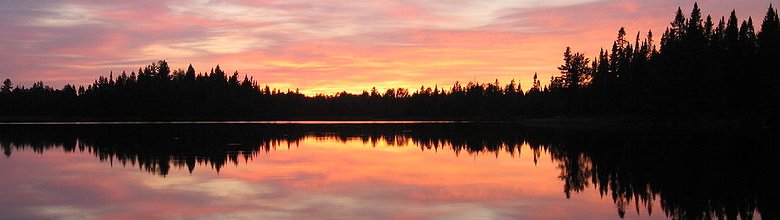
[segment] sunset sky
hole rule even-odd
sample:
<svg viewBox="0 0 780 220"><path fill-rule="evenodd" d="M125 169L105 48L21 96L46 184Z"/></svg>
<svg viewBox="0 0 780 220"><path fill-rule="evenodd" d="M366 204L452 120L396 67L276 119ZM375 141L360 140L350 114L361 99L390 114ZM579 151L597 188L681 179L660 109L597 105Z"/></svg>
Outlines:
<svg viewBox="0 0 780 220"><path fill-rule="evenodd" d="M165 59L175 68L184 68L192 62L198 72L204 72L218 64L228 72L237 71L254 77L260 84L283 89L300 88L302 92L311 95L319 93L332 94L339 91L358 92L375 87L381 90L392 87L418 88L422 85L449 87L456 81L492 82L497 78L502 84L516 78L527 91L534 72L538 72L544 83L556 72L566 45L594 57L600 48L610 46L619 28L624 25L632 38L639 31L653 30L657 41L680 5L687 17L694 1L642 0L551 0L547 1L513 0L479 1L453 0L430 1L420 0L346 1L259 0L155 0L151 1L43 0L0 0L0 79L10 78L18 85L29 86L32 82L41 80L57 88L65 84L88 84L100 75L133 71L156 60ZM752 15L757 30L770 3L777 5L777 0L717 1L698 1L704 13L719 18L736 9L740 21Z"/></svg>

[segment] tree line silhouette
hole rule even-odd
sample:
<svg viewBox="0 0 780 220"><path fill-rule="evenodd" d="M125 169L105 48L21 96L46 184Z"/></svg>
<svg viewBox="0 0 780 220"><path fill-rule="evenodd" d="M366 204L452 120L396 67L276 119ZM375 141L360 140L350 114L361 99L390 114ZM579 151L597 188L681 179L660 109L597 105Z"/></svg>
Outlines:
<svg viewBox="0 0 780 220"><path fill-rule="evenodd" d="M620 28L611 49L602 49L597 57L591 61L581 53L573 53L568 47L564 54L564 64L560 66L561 76L552 78L548 87L542 93L548 103L548 110L561 114L629 115L692 116L721 118L730 117L761 121L778 121L776 110L780 101L780 73L774 62L780 57L780 21L776 10L770 5L762 24L760 32L756 33L751 17L740 23L734 10L728 18L721 17L717 22L710 16L703 18L698 4L694 4L690 16L686 17L679 7L670 27L663 32L659 48L655 47L653 31L648 31L642 39L642 33L637 33L632 43L624 28Z"/></svg>
<svg viewBox="0 0 780 220"><path fill-rule="evenodd" d="M756 216L756 209L764 219L774 219L780 216L780 204L776 181L777 136L766 130L748 131L685 132L666 131L646 132L528 129L509 123L469 123L465 124L384 124L362 125L242 124L127 124L65 125L0 125L0 145L6 157L13 157L13 151L32 150L38 153L60 149L66 152L88 153L111 165L132 166L156 175L167 176L172 168L186 168L190 173L197 167L209 167L217 172L226 165L241 166L242 162L266 158L259 153L272 154L278 149L298 147L298 143L308 138L348 141L361 141L367 146L383 143L400 147L417 147L423 150L450 151L456 155L499 156L499 152L507 152L513 156L523 153L532 154L535 162L543 152L548 152L558 167L563 185L563 194L568 198L592 186L604 197L611 198L616 206L618 215L622 217L633 210L640 215L654 214L652 208L654 201L659 202L664 215L676 219L751 219ZM528 146L531 152L520 152L521 146Z"/></svg>
<svg viewBox="0 0 780 220"><path fill-rule="evenodd" d="M637 33L632 42L624 27L620 29L610 49L603 49L592 61L583 54L566 48L560 76L552 77L545 87L534 74L532 86L526 91L513 80L509 84L468 82L464 85L457 81L449 88L422 87L415 91L404 88L393 88L382 91L373 88L358 94L343 92L332 95L305 96L297 91L274 89L259 86L255 79L238 73L228 74L218 66L207 72L197 73L191 64L186 70L171 70L167 62L162 60L132 72L102 76L86 87L70 85L55 89L38 82L28 88L16 86L7 78L0 89L0 114L6 120L23 120L27 118L86 118L116 120L145 120L168 119L174 120L233 119L511 119L530 117L566 116L633 116L724 118L776 124L780 118L776 110L780 103L780 74L774 63L780 55L780 21L776 10L770 5L757 33L751 17L740 23L734 10L727 18L703 17L697 3L687 18L679 7L670 27L662 33L658 49L651 30L645 34Z"/></svg>

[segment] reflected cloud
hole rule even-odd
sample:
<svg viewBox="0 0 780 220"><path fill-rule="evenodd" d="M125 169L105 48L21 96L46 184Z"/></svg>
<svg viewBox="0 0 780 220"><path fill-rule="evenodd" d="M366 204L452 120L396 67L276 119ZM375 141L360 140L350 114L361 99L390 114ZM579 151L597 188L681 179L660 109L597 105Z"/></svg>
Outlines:
<svg viewBox="0 0 780 220"><path fill-rule="evenodd" d="M39 217L49 219L71 220L90 219L96 219L101 216L99 210L84 208L73 206L46 206L44 207L27 208L27 210L30 210L29 213L33 213Z"/></svg>
<svg viewBox="0 0 780 220"><path fill-rule="evenodd" d="M778 155L765 135L736 132L697 133L561 131L530 129L504 124L352 124L346 125L261 124L31 125L0 130L0 144L7 157L0 160L0 175L24 177L1 179L0 186L10 190L11 198L26 198L21 200L0 200L0 211L25 207L54 207L52 213L69 214L62 204L98 209L98 217L110 216L139 217L116 209L119 204L157 218L234 218L247 217L316 218L335 216L342 218L419 218L562 219L579 218L598 219L619 217L642 218L748 218L753 216L774 217L778 198L769 179L774 168L766 165Z"/></svg>
<svg viewBox="0 0 780 220"><path fill-rule="evenodd" d="M202 195L211 195L209 196L225 199L242 199L261 196L263 194L273 193L272 188L260 185L232 179L203 179L193 176L187 177L171 177L163 179L152 178L148 179L144 182L145 186L151 189L156 190L171 192L196 193Z"/></svg>

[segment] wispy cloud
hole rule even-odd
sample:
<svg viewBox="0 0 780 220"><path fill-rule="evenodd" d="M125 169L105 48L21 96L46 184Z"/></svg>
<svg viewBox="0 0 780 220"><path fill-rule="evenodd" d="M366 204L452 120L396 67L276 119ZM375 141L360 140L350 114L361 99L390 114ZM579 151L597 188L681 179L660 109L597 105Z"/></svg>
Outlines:
<svg viewBox="0 0 780 220"><path fill-rule="evenodd" d="M626 26L630 32L655 30L658 37L679 5L688 11L693 2L621 0L534 1L528 0L471 1L465 0L427 1L395 0L382 1L226 0L179 0L110 2L91 0L66 1L54 0L33 1L1 1L0 8L0 78L11 78L21 85L41 80L60 86L66 82L84 84L109 71L134 70L157 59L166 59L178 68L193 63L200 72L219 64L228 69L250 74L262 84L298 88L307 93L331 93L343 90L353 92L385 86L417 88L421 85L450 84L456 80L508 81L514 78L527 87L534 72L539 72L544 79L555 73L563 47L570 46L591 56L602 46L609 45L619 27ZM759 21L769 3L753 1L736 3L724 0L700 1L705 13L725 15L734 7L742 19L752 15L755 21Z"/></svg>

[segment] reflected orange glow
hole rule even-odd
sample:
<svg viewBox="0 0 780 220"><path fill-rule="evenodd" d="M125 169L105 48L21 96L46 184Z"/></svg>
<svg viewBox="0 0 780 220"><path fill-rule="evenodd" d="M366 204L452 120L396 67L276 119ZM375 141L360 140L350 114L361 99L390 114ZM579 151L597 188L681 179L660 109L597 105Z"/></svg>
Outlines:
<svg viewBox="0 0 780 220"><path fill-rule="evenodd" d="M251 160L223 167L219 173L201 164L192 175L185 168L173 169L167 177L152 176L132 166L124 167L118 164L96 163L93 155L49 151L44 153L45 157L29 151L16 151L12 157L0 160L1 167L17 167L29 163L37 163L23 174L10 169L1 169L0 175L20 177L0 180L0 186L29 186L9 197L22 198L12 205L23 205L43 216L60 216L64 214L81 213L84 217L105 219L170 218L310 218L322 216L418 219L447 218L570 219L574 218L603 219L617 218L614 205L609 198L602 198L590 187L566 200L557 162L552 160L548 152L540 152L535 164L532 151L526 144L517 152L482 153L472 154L461 152L458 157L449 147L423 150L410 141L397 140L392 143L407 143L402 147L381 139L375 143L352 139L343 142L330 138L308 138L295 144L281 143L274 151L260 152ZM646 212L638 216L630 214L626 217L648 217ZM83 199L72 204L73 195ZM649 218L663 218L658 213Z"/></svg>

